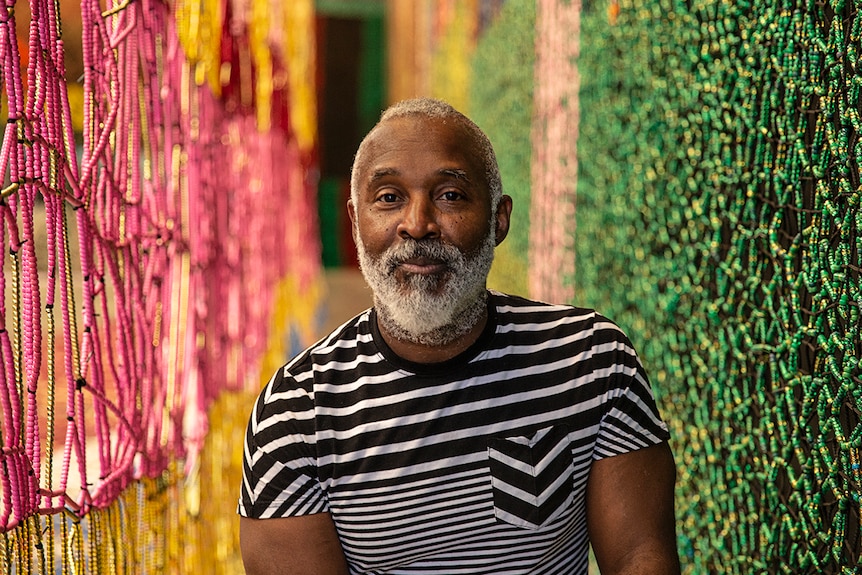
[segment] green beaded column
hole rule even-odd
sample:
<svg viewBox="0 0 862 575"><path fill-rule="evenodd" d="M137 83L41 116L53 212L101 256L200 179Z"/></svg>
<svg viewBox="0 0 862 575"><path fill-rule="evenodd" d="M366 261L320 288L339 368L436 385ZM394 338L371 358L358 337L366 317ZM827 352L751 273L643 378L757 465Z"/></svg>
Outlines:
<svg viewBox="0 0 862 575"><path fill-rule="evenodd" d="M576 289L579 304L595 306L620 322L641 351L672 432L679 471L678 504L680 542L686 573L856 573L860 554L860 461L862 393L860 313L860 250L862 243L860 200L860 74L857 70L862 28L859 2L608 1L588 3L582 18L581 76Z"/></svg>
<svg viewBox="0 0 862 575"><path fill-rule="evenodd" d="M521 295L529 295L527 281L530 225L531 181L530 167L531 155L530 143L532 114L536 9L534 0L507 0L497 17L480 38L473 58L470 103L471 118L486 132L494 147L497 157L505 193L514 199L509 236L496 250L494 264L489 279L489 287Z"/></svg>

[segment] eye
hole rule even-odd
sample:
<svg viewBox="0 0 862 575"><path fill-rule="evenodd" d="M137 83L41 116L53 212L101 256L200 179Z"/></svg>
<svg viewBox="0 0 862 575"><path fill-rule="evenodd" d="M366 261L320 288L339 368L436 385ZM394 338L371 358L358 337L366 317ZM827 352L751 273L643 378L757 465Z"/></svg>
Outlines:
<svg viewBox="0 0 862 575"><path fill-rule="evenodd" d="M456 201L460 200L463 196L459 191L455 190L445 190L440 196L443 200L448 201Z"/></svg>
<svg viewBox="0 0 862 575"><path fill-rule="evenodd" d="M378 195L376 201L386 203L392 203L398 201L398 197L395 193L389 192L385 192Z"/></svg>

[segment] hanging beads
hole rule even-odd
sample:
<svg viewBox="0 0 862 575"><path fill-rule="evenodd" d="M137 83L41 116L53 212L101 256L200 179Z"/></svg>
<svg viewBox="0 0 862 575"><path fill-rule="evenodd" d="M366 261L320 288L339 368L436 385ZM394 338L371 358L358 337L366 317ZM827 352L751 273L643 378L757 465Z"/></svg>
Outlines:
<svg viewBox="0 0 862 575"><path fill-rule="evenodd" d="M661 1L653 4L630 0L615 8L615 25L609 27L605 8L587 7L583 20L581 114L577 242L579 303L604 310L628 328L653 378L673 434L680 467L678 501L682 502L684 562L692 572L753 573L769 572L816 573L856 569L860 554L858 455L862 337L860 321L859 100L858 57L862 16L856 3Z"/></svg>

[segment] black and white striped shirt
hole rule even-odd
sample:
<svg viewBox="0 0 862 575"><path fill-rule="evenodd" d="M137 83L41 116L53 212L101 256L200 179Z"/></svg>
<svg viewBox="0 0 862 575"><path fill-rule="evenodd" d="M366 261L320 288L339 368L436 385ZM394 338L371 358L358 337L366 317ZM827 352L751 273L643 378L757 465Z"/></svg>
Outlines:
<svg viewBox="0 0 862 575"><path fill-rule="evenodd" d="M403 361L388 348L378 333L373 309L364 312L303 353L274 375L259 397L248 425L239 513L246 517L267 518L330 512L333 518L352 574L586 574L588 558L584 492L591 461L653 445L669 438L666 425L660 420L646 376L628 339L615 324L591 310L544 304L491 291L488 327L471 349L442 364L424 365Z"/></svg>

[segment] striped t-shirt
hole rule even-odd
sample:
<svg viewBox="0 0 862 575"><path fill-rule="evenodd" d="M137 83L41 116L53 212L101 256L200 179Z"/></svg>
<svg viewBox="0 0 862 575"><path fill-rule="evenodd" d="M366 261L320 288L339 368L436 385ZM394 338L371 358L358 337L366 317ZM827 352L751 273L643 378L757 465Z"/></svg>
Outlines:
<svg viewBox="0 0 862 575"><path fill-rule="evenodd" d="M628 339L615 324L591 310L544 304L491 291L488 326L473 347L447 362L432 365L408 362L393 354L379 334L373 309L360 314L280 369L260 394L248 425L239 513L247 517L268 518L330 512L352 574L586 574L588 553L584 492L591 461L656 444L668 438L667 427L660 419L645 373Z"/></svg>

